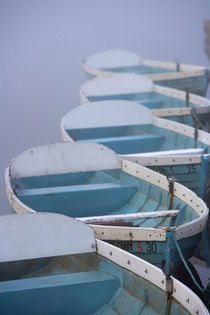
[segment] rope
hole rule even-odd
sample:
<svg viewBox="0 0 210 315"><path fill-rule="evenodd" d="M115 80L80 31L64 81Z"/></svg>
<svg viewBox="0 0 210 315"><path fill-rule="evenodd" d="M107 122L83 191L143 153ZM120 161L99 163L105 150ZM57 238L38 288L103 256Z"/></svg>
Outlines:
<svg viewBox="0 0 210 315"><path fill-rule="evenodd" d="M192 108L191 113L193 118L194 118L198 125L197 128L200 128L201 126L201 129L207 132L209 132L209 129L204 126L199 119L196 114L194 110Z"/></svg>
<svg viewBox="0 0 210 315"><path fill-rule="evenodd" d="M172 230L172 236L174 240L177 250L182 261L184 265L191 277L194 283L201 292L203 293L205 292L205 288L203 288L199 285L191 271L188 266L182 253L178 243L175 236L174 232Z"/></svg>

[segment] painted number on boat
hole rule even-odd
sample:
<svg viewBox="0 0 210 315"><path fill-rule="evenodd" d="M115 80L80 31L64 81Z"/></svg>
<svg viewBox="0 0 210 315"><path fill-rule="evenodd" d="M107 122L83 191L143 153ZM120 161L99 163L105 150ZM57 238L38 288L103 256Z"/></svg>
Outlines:
<svg viewBox="0 0 210 315"><path fill-rule="evenodd" d="M136 241L138 242L132 241L108 241L112 244L124 250L131 252L136 252L139 254L156 254L161 250L159 249L158 251L158 247L155 241Z"/></svg>
<svg viewBox="0 0 210 315"><path fill-rule="evenodd" d="M187 166L188 170L188 174L196 174L196 169L194 165L190 164L188 165Z"/></svg>
<svg viewBox="0 0 210 315"><path fill-rule="evenodd" d="M154 241L150 242L148 242L150 241L146 242L147 248L147 252L150 253L155 253L153 254L157 253L157 246L155 242Z"/></svg>

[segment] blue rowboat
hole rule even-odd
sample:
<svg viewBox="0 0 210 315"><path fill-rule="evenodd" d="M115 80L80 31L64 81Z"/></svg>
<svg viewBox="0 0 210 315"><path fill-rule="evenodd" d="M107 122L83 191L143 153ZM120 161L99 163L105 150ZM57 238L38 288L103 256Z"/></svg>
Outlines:
<svg viewBox="0 0 210 315"><path fill-rule="evenodd" d="M119 50L114 50L112 51L107 51L98 53L89 57L82 62L82 67L89 78L97 76L111 75L115 73L134 73L143 75L152 80L157 84L183 90L189 90L189 92L205 96L207 90L209 79L209 70L205 67L175 63L142 59L139 55L131 52Z"/></svg>
<svg viewBox="0 0 210 315"><path fill-rule="evenodd" d="M164 152L170 150L190 150L190 154L201 148L204 154L210 152L210 134L201 130L183 124L157 117L153 117L150 110L144 106L133 102L120 100L122 101L100 101L86 104L76 107L63 117L61 124L62 136L64 141L70 141L95 142L103 144L107 146L119 154L136 154L160 151Z"/></svg>
<svg viewBox="0 0 210 315"><path fill-rule="evenodd" d="M120 100L133 101L149 108L154 116L166 118L208 131L210 130L210 100L203 97L186 92L156 85L149 79L132 73L124 73L122 74L115 74L111 76L105 76L97 77L85 83L80 89L80 97L82 103L111 100Z"/></svg>
<svg viewBox="0 0 210 315"><path fill-rule="evenodd" d="M173 269L174 274L181 268L183 261L191 257L201 237L201 233L205 230L208 216L208 209L203 201L194 193L187 188L150 169L119 158L114 152L99 144L74 142L72 143L60 143L36 147L30 149L24 152L11 162L6 171L6 182L8 197L15 212L53 212L79 218L93 227L98 238L108 241L158 266L166 265L166 270Z"/></svg>
<svg viewBox="0 0 210 315"><path fill-rule="evenodd" d="M62 215L46 213L30 214L8 215L0 217L0 234L2 242L0 249L0 294L1 314L7 315L50 314L112 314L141 314L145 313L160 314L197 314L202 315L209 313L199 298L188 288L173 277L165 277L160 269L120 249L102 241L95 239L93 230L89 226L71 218Z"/></svg>

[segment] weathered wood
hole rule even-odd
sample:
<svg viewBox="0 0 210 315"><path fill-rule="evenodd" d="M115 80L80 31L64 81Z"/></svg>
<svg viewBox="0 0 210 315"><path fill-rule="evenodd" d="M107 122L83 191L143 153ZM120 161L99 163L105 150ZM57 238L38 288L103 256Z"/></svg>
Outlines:
<svg viewBox="0 0 210 315"><path fill-rule="evenodd" d="M88 224L92 224L98 222L104 222L102 223L108 222L106 223L113 222L128 220L135 220L153 218L164 217L168 216L170 217L175 216L178 214L179 210L165 210L163 211L159 211L147 212L128 214L113 215L99 216L90 217L80 218L76 218L79 220L84 222Z"/></svg>

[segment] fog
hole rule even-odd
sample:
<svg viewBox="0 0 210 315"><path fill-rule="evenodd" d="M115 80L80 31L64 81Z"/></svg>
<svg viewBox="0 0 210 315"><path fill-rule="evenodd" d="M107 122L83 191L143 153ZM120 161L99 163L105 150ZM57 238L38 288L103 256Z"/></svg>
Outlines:
<svg viewBox="0 0 210 315"><path fill-rule="evenodd" d="M0 186L1 214L11 212L5 191L4 176L4 170L11 159L26 149L35 145L61 141L60 122L63 115L74 107L80 104L78 92L79 87L86 79L80 66L81 60L97 52L110 49L123 49L132 51L137 53L143 58L171 61L179 59L184 63L209 66L209 62L205 53L204 44L205 37L204 28L204 20L210 18L210 2L206 0L149 0L145 1L137 0L109 0L103 1L89 0L85 1L45 0L40 1L20 0L0 0L0 7L0 105L0 137L1 141Z"/></svg>

